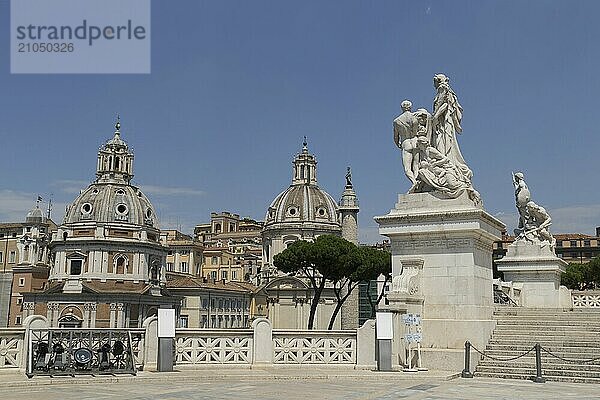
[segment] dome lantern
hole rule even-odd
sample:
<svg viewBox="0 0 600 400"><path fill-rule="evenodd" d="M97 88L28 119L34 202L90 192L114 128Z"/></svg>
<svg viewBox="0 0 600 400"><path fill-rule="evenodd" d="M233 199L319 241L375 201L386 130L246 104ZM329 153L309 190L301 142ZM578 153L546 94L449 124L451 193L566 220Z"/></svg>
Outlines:
<svg viewBox="0 0 600 400"><path fill-rule="evenodd" d="M313 155L308 152L306 137L305 135L302 150L295 158L293 162L293 174L292 185L299 185L304 184L309 185L317 185L316 170L317 161Z"/></svg>
<svg viewBox="0 0 600 400"><path fill-rule="evenodd" d="M121 125L119 116L116 121L115 128L114 137L105 143L100 149L98 153L97 171L96 174L97 178L96 182L117 183L129 183L133 176L133 161L134 155L129 149L127 143L121 139L120 132Z"/></svg>

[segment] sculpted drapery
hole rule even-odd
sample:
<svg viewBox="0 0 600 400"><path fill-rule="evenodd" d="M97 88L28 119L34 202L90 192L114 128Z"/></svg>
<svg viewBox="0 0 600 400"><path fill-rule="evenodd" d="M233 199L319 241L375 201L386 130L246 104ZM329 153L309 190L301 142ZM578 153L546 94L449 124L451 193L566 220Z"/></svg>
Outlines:
<svg viewBox="0 0 600 400"><path fill-rule="evenodd" d="M455 198L466 192L475 205L481 205L481 200L478 192L473 189L471 181L473 175L462 156L457 139L457 134L462 132L461 123L463 110L455 93L449 85L449 78L442 74L436 74L433 81L436 92L433 107L433 115L426 110L422 108L413 113L411 108L413 104L407 100L402 102L403 113L394 120L394 141L401 150L405 174L412 183L408 193L435 192L444 197Z"/></svg>

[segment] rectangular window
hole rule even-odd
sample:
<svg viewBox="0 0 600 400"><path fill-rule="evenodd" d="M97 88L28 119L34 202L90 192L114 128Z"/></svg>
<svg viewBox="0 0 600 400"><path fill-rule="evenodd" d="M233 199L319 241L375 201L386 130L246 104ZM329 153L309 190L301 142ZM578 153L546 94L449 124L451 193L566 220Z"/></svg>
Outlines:
<svg viewBox="0 0 600 400"><path fill-rule="evenodd" d="M167 262L166 265L166 271L173 272L174 270L174 266L173 268L174 264L171 262Z"/></svg>
<svg viewBox="0 0 600 400"><path fill-rule="evenodd" d="M0 252L0 263L2 263L4 261L3 252Z"/></svg>
<svg viewBox="0 0 600 400"><path fill-rule="evenodd" d="M211 271L211 279L216 280L217 278L217 271Z"/></svg>
<svg viewBox="0 0 600 400"><path fill-rule="evenodd" d="M186 308L187 306L187 299L188 298L184 297L181 302L181 306L182 308Z"/></svg>
<svg viewBox="0 0 600 400"><path fill-rule="evenodd" d="M571 240L570 243L570 247L576 247L577 245L577 241L573 240Z"/></svg>
<svg viewBox="0 0 600 400"><path fill-rule="evenodd" d="M23 298L19 297L16 300L16 304L19 305L21 305L23 302Z"/></svg>
<svg viewBox="0 0 600 400"><path fill-rule="evenodd" d="M589 240L584 240L584 246L589 247L591 245L591 241Z"/></svg>
<svg viewBox="0 0 600 400"><path fill-rule="evenodd" d="M188 273L189 272L188 263L186 262L181 262L180 267L180 272L184 273Z"/></svg>
<svg viewBox="0 0 600 400"><path fill-rule="evenodd" d="M214 255L211 259L211 263L212 265L216 265L218 261L217 262L217 257L215 256Z"/></svg>
<svg viewBox="0 0 600 400"><path fill-rule="evenodd" d="M181 315L179 319L179 327L182 328L188 328L188 316L186 315Z"/></svg>
<svg viewBox="0 0 600 400"><path fill-rule="evenodd" d="M82 260L71 260L70 263L70 275L80 275L82 271Z"/></svg>
<svg viewBox="0 0 600 400"><path fill-rule="evenodd" d="M233 270L235 271L232 271L232 280L237 280L237 271Z"/></svg>
<svg viewBox="0 0 600 400"><path fill-rule="evenodd" d="M22 317L20 316L16 316L15 319L15 324L17 325L21 325L22 321Z"/></svg>
<svg viewBox="0 0 600 400"><path fill-rule="evenodd" d="M9 253L9 257L8 262L11 263L15 263L16 259L16 251L10 251Z"/></svg>
<svg viewBox="0 0 600 400"><path fill-rule="evenodd" d="M208 299L204 298L203 300L202 298L202 307L203 309L207 309L208 307Z"/></svg>
<svg viewBox="0 0 600 400"><path fill-rule="evenodd" d="M202 315L201 318L201 323L200 327L203 328L207 328L207 317L206 315Z"/></svg>
<svg viewBox="0 0 600 400"><path fill-rule="evenodd" d="M225 279L226 281L228 274L227 272L229 271L223 270L225 271L221 271L221 279Z"/></svg>
<svg viewBox="0 0 600 400"><path fill-rule="evenodd" d="M25 278L19 278L18 286L20 287L24 287L25 285Z"/></svg>

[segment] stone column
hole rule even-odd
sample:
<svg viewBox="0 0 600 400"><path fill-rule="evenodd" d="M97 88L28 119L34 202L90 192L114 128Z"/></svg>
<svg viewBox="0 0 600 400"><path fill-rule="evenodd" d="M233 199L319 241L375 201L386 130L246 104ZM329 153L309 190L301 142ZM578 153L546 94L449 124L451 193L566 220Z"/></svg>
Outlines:
<svg viewBox="0 0 600 400"><path fill-rule="evenodd" d="M22 306L23 308L23 320L27 317L34 314L35 307L35 303L33 302L24 302Z"/></svg>
<svg viewBox="0 0 600 400"><path fill-rule="evenodd" d="M110 308L109 327L111 328L115 328L116 326L116 320L117 304L115 303L110 303Z"/></svg>
<svg viewBox="0 0 600 400"><path fill-rule="evenodd" d="M89 303L90 315L89 327L91 328L95 328L96 326L96 317L97 307L97 303Z"/></svg>
<svg viewBox="0 0 600 400"><path fill-rule="evenodd" d="M124 314L125 308L123 303L117 303L117 307L116 326L118 328L123 328L124 326Z"/></svg>

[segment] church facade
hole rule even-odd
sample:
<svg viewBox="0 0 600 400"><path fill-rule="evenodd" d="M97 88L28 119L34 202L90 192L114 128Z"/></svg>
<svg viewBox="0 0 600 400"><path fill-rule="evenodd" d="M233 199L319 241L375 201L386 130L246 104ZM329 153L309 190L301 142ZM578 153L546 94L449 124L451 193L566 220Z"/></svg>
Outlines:
<svg viewBox="0 0 600 400"><path fill-rule="evenodd" d="M288 245L298 240L312 241L321 235L337 235L357 244L357 215L359 210L358 203L351 181L350 173L347 174L345 191L339 204L324 190L317 185L317 160L309 151L305 140L302 151L293 159L292 182L289 187L276 196L268 208L262 233L263 255L263 266L260 277L261 289L255 294L256 314L268 317L276 328L291 329L307 329L312 290L305 280L300 277L284 275L273 266L273 259L275 255L285 250ZM315 329L326 329L337 301L332 289L328 284L323 293L316 312ZM358 327L358 292L355 296L351 296L344 305L334 324L334 329L352 329Z"/></svg>
<svg viewBox="0 0 600 400"><path fill-rule="evenodd" d="M166 290L165 263L167 252L156 218L154 207L141 190L132 184L134 154L121 138L120 125L117 121L114 137L105 143L98 152L96 178L68 207L63 223L59 226L50 243L50 249L55 258L50 267L47 288L23 295L23 319L31 314L45 315L51 326L105 328L140 327L145 318L155 314L158 307L179 308L180 298L170 295Z"/></svg>

